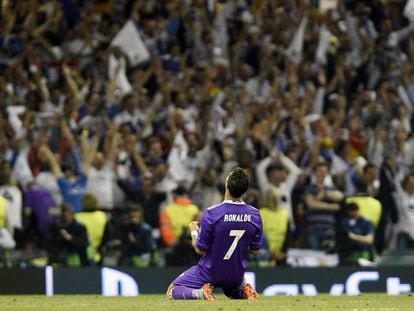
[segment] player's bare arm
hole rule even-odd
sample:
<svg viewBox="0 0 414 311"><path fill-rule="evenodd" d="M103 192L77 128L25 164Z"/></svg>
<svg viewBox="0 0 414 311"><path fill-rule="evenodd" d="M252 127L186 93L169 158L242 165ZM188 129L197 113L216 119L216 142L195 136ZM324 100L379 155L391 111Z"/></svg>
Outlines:
<svg viewBox="0 0 414 311"><path fill-rule="evenodd" d="M197 248L196 243L199 232L199 223L198 221L194 221L189 224L189 228L191 233L192 245L196 253L201 256L204 255L204 252Z"/></svg>

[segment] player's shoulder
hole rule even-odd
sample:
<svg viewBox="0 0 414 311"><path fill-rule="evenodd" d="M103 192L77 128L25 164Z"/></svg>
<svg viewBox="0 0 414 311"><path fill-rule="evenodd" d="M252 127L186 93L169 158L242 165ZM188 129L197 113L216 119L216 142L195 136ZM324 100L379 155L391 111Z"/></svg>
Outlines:
<svg viewBox="0 0 414 311"><path fill-rule="evenodd" d="M261 218L260 212L258 208L254 207L253 205L247 204L246 205L248 210L250 214L255 215L260 218Z"/></svg>
<svg viewBox="0 0 414 311"><path fill-rule="evenodd" d="M258 208L257 208L252 205L246 203L244 204L248 210L252 213L256 213L258 214L260 213Z"/></svg>
<svg viewBox="0 0 414 311"><path fill-rule="evenodd" d="M235 203L233 202L229 203L229 202L224 201L220 203L207 208L205 212L212 215L220 215L229 211L229 207L231 211L235 206L237 203L237 207L238 213L243 213L252 215L256 215L260 216L260 213L258 209L251 205L244 202L239 202Z"/></svg>
<svg viewBox="0 0 414 311"><path fill-rule="evenodd" d="M230 203L227 201L223 201L215 205L209 207L205 210L210 210L210 211L218 209L222 207L224 207ZM257 211L257 210L258 209L253 206L244 202L231 202L230 205L236 204L242 207Z"/></svg>
<svg viewBox="0 0 414 311"><path fill-rule="evenodd" d="M206 211L212 211L217 209L218 208L222 207L224 203L225 202L220 202L222 203L219 203L215 205L211 206L206 209Z"/></svg>

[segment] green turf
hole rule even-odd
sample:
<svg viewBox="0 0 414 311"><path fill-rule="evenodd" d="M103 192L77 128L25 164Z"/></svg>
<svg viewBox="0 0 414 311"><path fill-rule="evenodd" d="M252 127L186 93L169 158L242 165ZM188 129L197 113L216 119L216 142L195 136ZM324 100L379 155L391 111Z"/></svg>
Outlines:
<svg viewBox="0 0 414 311"><path fill-rule="evenodd" d="M313 310L317 311L326 310L414 310L414 299L413 295L390 296L383 294L365 294L358 296L335 296L321 295L313 297L299 296L285 296L263 297L259 301L230 300L219 294L218 300L210 302L206 301L194 301L190 300L171 301L160 295L142 295L134 298L118 297L107 297L87 295L74 295L48 297L42 296L0 296L0 310L40 310L44 311L53 310L68 310L72 311L89 310L99 311L106 310L132 310L137 311L156 310L179 311L189 310L198 311L206 310L213 311L223 311L232 310L236 311L249 310L271 311L286 310Z"/></svg>

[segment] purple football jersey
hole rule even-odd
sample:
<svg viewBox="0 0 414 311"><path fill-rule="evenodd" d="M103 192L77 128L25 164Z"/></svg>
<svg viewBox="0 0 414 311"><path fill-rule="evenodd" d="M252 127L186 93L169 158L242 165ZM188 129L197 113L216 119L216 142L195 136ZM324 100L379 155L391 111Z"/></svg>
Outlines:
<svg viewBox="0 0 414 311"><path fill-rule="evenodd" d="M240 285L243 281L243 277L247 267L248 249L258 250L262 245L263 234L261 217L259 211L255 208L243 202L226 201L211 207L206 210L203 216L200 227L200 233L196 242L197 248L205 252L197 266L203 279L209 282L215 286L235 286Z"/></svg>

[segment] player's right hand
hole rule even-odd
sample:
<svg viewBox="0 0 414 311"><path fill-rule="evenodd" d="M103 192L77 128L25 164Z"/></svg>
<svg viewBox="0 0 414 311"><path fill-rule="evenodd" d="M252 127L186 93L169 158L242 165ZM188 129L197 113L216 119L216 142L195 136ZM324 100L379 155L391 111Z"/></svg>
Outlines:
<svg viewBox="0 0 414 311"><path fill-rule="evenodd" d="M190 232L191 231L197 231L198 233L199 229L199 225L198 221L192 221L189 225Z"/></svg>

